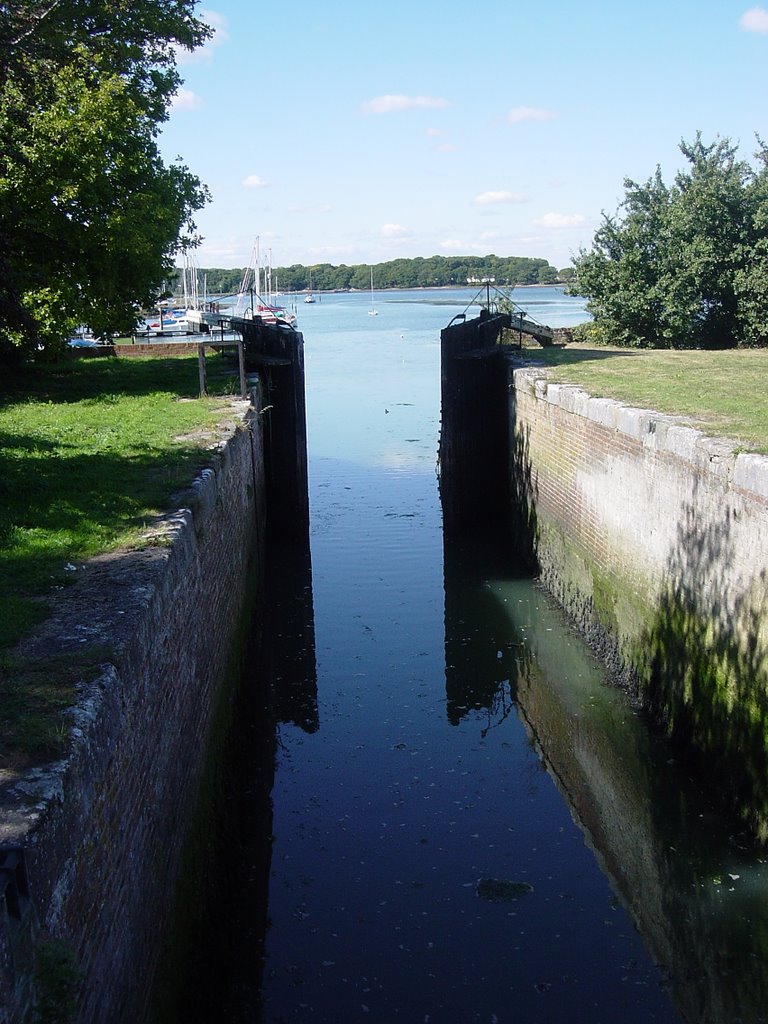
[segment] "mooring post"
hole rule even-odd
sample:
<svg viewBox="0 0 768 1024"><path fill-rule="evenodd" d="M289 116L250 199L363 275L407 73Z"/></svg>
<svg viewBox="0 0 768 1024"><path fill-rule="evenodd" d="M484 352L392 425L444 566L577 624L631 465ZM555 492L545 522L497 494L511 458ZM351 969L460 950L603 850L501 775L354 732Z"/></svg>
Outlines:
<svg viewBox="0 0 768 1024"><path fill-rule="evenodd" d="M204 343L198 343L198 359L199 381L200 396L202 397L206 396L207 392L205 354L205 348Z"/></svg>

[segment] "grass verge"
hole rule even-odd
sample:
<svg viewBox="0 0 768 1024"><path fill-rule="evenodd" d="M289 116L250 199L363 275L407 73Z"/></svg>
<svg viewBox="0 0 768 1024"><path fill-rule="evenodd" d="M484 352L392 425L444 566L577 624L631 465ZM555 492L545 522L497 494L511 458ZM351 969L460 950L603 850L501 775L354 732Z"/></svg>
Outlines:
<svg viewBox="0 0 768 1024"><path fill-rule="evenodd" d="M525 355L552 368L552 379L577 384L596 397L610 397L634 406L683 417L706 434L730 438L743 450L768 453L768 389L764 386L768 375L768 349L741 349L721 351L682 351L611 348L579 343L561 347L526 349Z"/></svg>
<svg viewBox="0 0 768 1024"><path fill-rule="evenodd" d="M62 658L46 659L44 666L21 662L11 650L48 615L48 600L73 579L73 565L99 553L136 545L139 535L153 517L169 508L174 493L187 486L209 459L207 452L217 427L229 413L228 400L236 388L225 356L207 356L209 386L219 394L200 399L196 355L161 359L71 359L56 365L27 367L5 377L0 385L0 724L0 766L49 757L62 745L61 709L72 702L78 667Z"/></svg>

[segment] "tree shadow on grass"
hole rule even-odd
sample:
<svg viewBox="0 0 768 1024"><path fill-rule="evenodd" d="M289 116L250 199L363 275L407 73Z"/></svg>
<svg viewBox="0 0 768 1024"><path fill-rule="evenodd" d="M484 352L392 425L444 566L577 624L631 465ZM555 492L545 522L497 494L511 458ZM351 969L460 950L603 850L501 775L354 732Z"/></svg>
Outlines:
<svg viewBox="0 0 768 1024"><path fill-rule="evenodd" d="M150 523L155 515L171 506L171 496L189 486L199 470L210 460L206 452L198 447L183 444L166 451L151 450L126 456L104 452L68 455L66 446L58 445L54 454L31 462L13 457L12 444L27 448L26 443L0 434L0 600L6 605L12 599L19 600L44 598L71 580L70 563L116 546L129 532ZM47 442L30 441L29 447L39 454L48 455Z"/></svg>
<svg viewBox="0 0 768 1024"><path fill-rule="evenodd" d="M66 359L54 364L25 365L15 370L5 369L0 387L0 406L30 399L57 404L78 402L103 396L118 395L139 397L160 392L170 394L178 398L198 398L200 394L197 354L163 358L107 358L88 360ZM206 354L206 363L210 372L230 367L231 359L228 355Z"/></svg>
<svg viewBox="0 0 768 1024"><path fill-rule="evenodd" d="M550 367L557 367L571 365L584 362L599 361L637 356L641 350L631 349L606 348L601 346L575 348L568 345L563 346L555 345L539 349L525 350L526 356L532 356L531 362L540 363Z"/></svg>

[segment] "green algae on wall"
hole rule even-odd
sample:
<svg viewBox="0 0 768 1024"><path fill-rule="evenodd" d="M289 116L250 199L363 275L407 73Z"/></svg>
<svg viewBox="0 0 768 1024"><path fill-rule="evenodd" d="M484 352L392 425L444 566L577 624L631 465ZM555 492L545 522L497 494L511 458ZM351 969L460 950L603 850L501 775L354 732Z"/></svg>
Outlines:
<svg viewBox="0 0 768 1024"><path fill-rule="evenodd" d="M617 402L602 410L598 400L560 401L561 390L550 395L540 381L520 380L514 373L510 405L511 527L545 583L605 661L614 678L635 695L665 729L679 753L685 753L712 794L739 816L762 841L768 840L768 588L766 584L768 499L744 486L732 462L709 456L691 429L676 431L649 412L646 431L641 411L621 417ZM631 423L631 435L619 427L620 422Z"/></svg>

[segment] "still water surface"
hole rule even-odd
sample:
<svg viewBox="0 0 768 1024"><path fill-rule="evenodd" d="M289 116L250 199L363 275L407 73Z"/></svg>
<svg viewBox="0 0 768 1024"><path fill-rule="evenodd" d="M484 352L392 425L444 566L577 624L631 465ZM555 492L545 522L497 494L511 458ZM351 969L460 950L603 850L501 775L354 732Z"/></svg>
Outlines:
<svg viewBox="0 0 768 1024"><path fill-rule="evenodd" d="M517 572L513 556L484 537L461 545L444 543L435 467L439 425L439 333L472 292L380 292L369 318L370 295L331 295L298 310L305 341L310 469L311 563L294 550L295 573L284 568L272 585L275 631L269 645L276 725L274 769L260 775L270 844L263 843L264 820L254 823L243 853L251 865L251 889L244 888L225 990L217 995L225 1020L258 1022L479 1022L503 1024L760 1021L766 993L767 888L763 863L709 811L621 695L605 685L600 667L536 584ZM556 327L585 319L578 301L544 287L515 293L533 317Z"/></svg>

